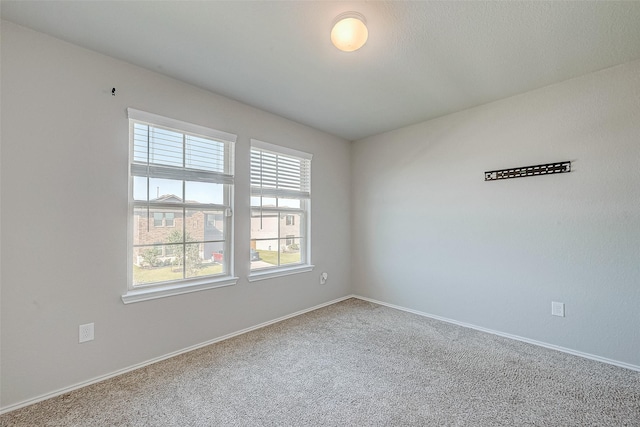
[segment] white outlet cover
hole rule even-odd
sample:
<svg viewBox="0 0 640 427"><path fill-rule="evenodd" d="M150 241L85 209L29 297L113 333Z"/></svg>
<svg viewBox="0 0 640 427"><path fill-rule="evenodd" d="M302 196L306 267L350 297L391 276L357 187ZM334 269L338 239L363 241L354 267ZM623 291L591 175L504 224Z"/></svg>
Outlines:
<svg viewBox="0 0 640 427"><path fill-rule="evenodd" d="M79 328L79 343L81 343L89 341L94 340L94 323L90 323L88 324L80 325Z"/></svg>
<svg viewBox="0 0 640 427"><path fill-rule="evenodd" d="M565 317L565 310L564 303L558 302L552 302L552 315L561 317Z"/></svg>

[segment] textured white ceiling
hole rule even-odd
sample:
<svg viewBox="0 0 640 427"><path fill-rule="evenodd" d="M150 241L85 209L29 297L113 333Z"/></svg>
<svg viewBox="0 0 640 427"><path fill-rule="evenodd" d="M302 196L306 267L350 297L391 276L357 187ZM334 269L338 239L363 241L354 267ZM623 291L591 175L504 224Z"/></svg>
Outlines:
<svg viewBox="0 0 640 427"><path fill-rule="evenodd" d="M587 73L640 58L640 2L505 2L301 1L201 1L197 2L35 1L1 1L2 18L167 75L350 140L354 140L541 87ZM364 48L352 53L340 52L331 45L329 34L335 16L352 9L366 16L370 37Z"/></svg>

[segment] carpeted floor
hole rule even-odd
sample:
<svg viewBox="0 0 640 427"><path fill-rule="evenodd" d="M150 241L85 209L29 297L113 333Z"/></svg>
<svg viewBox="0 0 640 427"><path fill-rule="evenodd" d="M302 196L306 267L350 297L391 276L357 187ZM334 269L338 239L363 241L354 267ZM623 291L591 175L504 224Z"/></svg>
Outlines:
<svg viewBox="0 0 640 427"><path fill-rule="evenodd" d="M0 425L5 426L461 426L640 426L640 373L437 321L355 299L351 299L147 367L1 416Z"/></svg>

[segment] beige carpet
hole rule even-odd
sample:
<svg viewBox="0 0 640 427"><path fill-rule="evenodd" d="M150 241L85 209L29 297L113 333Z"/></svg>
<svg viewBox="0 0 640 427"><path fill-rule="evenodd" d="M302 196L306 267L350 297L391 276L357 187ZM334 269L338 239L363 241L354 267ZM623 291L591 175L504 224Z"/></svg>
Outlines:
<svg viewBox="0 0 640 427"><path fill-rule="evenodd" d="M640 373L514 341L357 300L351 299L139 370L2 416L1 426L419 426L640 426Z"/></svg>

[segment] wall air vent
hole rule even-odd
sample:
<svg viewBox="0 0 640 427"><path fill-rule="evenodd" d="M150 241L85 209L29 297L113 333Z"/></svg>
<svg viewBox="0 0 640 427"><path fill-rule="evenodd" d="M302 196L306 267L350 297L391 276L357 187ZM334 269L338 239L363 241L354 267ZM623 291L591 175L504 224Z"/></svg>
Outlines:
<svg viewBox="0 0 640 427"><path fill-rule="evenodd" d="M559 173L567 173L571 171L571 161L566 161L562 162L558 162L538 165L512 168L490 171L485 172L485 181L499 180L504 179L552 174Z"/></svg>

